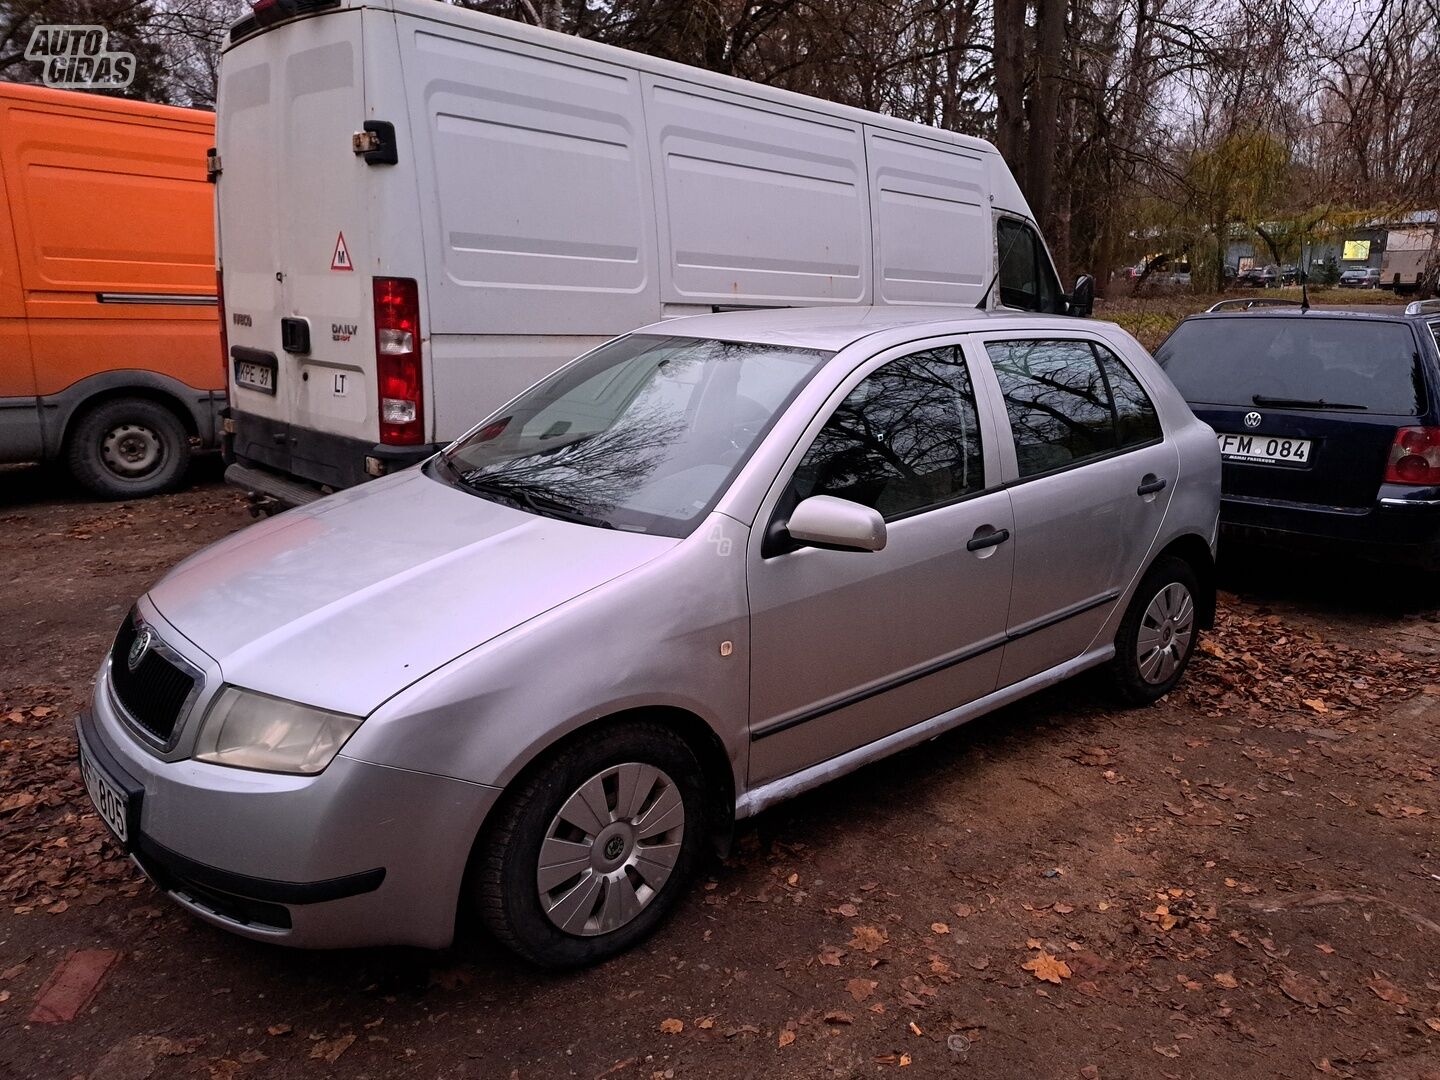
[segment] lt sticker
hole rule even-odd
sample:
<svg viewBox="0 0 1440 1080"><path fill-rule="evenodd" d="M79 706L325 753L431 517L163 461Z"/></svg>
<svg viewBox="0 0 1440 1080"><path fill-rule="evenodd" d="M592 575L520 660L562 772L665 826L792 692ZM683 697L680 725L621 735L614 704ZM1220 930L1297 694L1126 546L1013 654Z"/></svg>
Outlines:
<svg viewBox="0 0 1440 1080"><path fill-rule="evenodd" d="M329 268L333 271L353 272L354 268L342 232L339 232Z"/></svg>
<svg viewBox="0 0 1440 1080"><path fill-rule="evenodd" d="M347 373L343 372L335 372L333 375L333 396L338 397L342 397L347 396L348 392L347 379Z"/></svg>

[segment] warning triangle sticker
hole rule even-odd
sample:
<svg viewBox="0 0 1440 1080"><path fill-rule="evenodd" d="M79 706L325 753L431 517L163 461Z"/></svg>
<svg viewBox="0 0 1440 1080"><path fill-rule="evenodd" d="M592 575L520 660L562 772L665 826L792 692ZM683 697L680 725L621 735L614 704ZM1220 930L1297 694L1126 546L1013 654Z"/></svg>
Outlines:
<svg viewBox="0 0 1440 1080"><path fill-rule="evenodd" d="M342 231L338 235L330 267L331 271L353 271L353 266Z"/></svg>

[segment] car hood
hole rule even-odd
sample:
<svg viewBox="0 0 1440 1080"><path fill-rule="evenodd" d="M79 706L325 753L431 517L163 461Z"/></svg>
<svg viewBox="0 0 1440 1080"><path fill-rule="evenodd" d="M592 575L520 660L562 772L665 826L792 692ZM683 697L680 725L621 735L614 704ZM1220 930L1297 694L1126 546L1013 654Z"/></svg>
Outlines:
<svg viewBox="0 0 1440 1080"><path fill-rule="evenodd" d="M366 715L390 696L468 650L651 560L677 544L677 540L593 527L542 517L489 501L412 470L329 497L253 526L206 549L177 566L152 589L148 597L165 621L218 663L228 683L348 714Z"/></svg>

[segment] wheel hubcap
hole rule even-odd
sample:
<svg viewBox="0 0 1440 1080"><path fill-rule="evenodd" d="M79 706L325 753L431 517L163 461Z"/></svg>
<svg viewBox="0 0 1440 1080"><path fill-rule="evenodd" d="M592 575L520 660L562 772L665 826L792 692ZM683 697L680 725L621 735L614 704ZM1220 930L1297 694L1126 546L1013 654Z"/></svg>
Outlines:
<svg viewBox="0 0 1440 1080"><path fill-rule="evenodd" d="M663 888L674 869L682 845L685 823L683 800L676 784L664 771L650 765L631 762L612 767L589 779L566 800L549 826L538 859L536 882L541 904L551 922L565 932L579 936L593 936L617 930L635 919Z"/></svg>
<svg viewBox="0 0 1440 1080"><path fill-rule="evenodd" d="M1139 670L1145 681L1153 685L1164 683L1172 677L1189 651L1194 631L1194 611L1193 600L1187 588L1178 582L1172 582L1161 589L1149 603L1141 620L1137 640L1137 659Z"/></svg>
<svg viewBox="0 0 1440 1080"><path fill-rule="evenodd" d="M121 476L131 478L145 475L155 470L163 459L163 446L159 437L153 430L138 424L127 423L118 425L106 433L101 445L101 460L111 472Z"/></svg>

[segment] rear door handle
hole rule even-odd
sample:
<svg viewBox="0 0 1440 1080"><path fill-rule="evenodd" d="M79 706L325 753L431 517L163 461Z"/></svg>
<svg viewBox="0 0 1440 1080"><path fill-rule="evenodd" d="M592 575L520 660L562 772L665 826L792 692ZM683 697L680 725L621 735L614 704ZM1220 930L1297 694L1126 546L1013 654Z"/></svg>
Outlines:
<svg viewBox="0 0 1440 1080"><path fill-rule="evenodd" d="M983 525L982 529L977 531L967 543L967 550L974 551L996 546L1008 540L1010 535L1009 529L993 529L988 532L983 532Z"/></svg>
<svg viewBox="0 0 1440 1080"><path fill-rule="evenodd" d="M1137 489L1137 495L1142 496L1156 493L1164 489L1167 485L1167 479L1157 477L1152 474L1148 474L1145 478L1143 478Z"/></svg>

